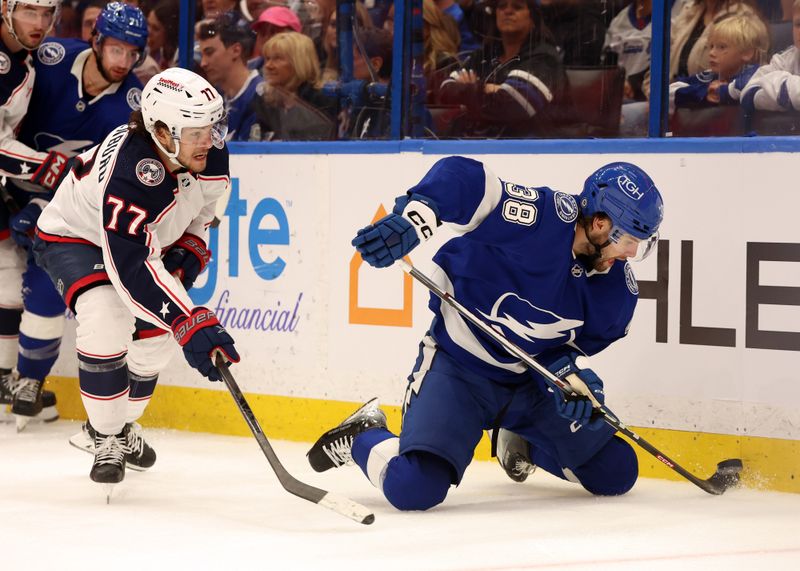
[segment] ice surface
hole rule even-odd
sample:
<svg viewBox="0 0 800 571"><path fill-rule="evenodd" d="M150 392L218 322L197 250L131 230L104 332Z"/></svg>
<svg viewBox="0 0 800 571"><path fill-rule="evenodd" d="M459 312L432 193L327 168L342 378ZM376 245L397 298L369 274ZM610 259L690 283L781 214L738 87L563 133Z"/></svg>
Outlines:
<svg viewBox="0 0 800 571"><path fill-rule="evenodd" d="M402 513L392 509L354 466L316 475L303 458L308 445L285 442L272 443L287 468L303 481L350 497L376 511L376 523L366 527L286 493L279 485L254 439L147 429L145 434L158 452L158 463L147 473L129 471L108 506L101 486L87 479L92 457L69 446L66 438L80 429L77 422L61 421L51 425L31 425L18 436L12 424L0 424L0 570L70 569L116 571L127 569L253 569L339 569L362 571L450 569L467 571L531 569L648 570L676 569L797 571L800 567L800 495L734 489L720 497L710 496L690 484L643 480L624 498L594 498L580 488L538 471L524 485L511 482L494 463L478 462L469 467L463 484L452 491L443 505L427 513Z"/></svg>

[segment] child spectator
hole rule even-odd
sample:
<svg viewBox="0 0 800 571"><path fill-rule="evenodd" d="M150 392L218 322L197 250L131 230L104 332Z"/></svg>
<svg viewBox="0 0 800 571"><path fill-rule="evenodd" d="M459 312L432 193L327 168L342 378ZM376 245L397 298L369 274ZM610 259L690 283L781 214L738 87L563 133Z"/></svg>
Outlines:
<svg viewBox="0 0 800 571"><path fill-rule="evenodd" d="M769 63L759 68L746 85L741 98L742 104L747 110L786 111L800 110L800 0L795 0L792 7L793 13L793 41L794 45L779 53L774 55Z"/></svg>
<svg viewBox="0 0 800 571"><path fill-rule="evenodd" d="M723 17L712 25L708 38L708 53L710 69L689 77L678 78L670 87L670 107L671 113L676 107L691 108L738 104L741 91L758 67L764 60L769 48L769 36L765 23L755 14L732 14Z"/></svg>

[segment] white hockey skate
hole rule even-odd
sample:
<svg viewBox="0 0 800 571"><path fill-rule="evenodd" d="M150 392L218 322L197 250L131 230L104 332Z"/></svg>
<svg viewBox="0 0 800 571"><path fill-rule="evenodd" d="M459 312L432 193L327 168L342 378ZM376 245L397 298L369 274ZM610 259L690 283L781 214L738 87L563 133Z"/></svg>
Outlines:
<svg viewBox="0 0 800 571"><path fill-rule="evenodd" d="M154 465L156 458L156 454L154 450L144 439L142 435L142 428L139 423L126 423L123 433L125 437L124 443L126 464L128 468L137 471L145 471ZM96 432L87 419L82 426L80 431L69 438L69 442L73 447L91 454L95 454L95 444Z"/></svg>

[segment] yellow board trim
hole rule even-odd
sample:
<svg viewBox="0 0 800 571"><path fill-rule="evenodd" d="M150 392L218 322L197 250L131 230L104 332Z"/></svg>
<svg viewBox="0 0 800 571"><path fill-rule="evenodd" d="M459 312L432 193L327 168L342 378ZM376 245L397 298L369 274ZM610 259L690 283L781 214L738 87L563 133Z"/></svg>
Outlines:
<svg viewBox="0 0 800 571"><path fill-rule="evenodd" d="M786 492L800 493L800 441L746 436L737 436L648 428L632 428L637 434L670 456L687 470L701 478L709 477L716 470L716 462L729 458L742 458L745 468L741 479L745 487ZM232 435L249 436L249 430L227 391L160 385L140 422L145 426ZM248 402L269 437L282 440L312 442L323 432L339 422L357 408L358 403L254 394L247 394ZM49 377L45 387L57 393L59 412L62 418L81 420L86 418L76 379L67 377ZM639 460L641 476L680 481L684 479L634 444ZM398 432L400 427L400 407L383 405L392 431ZM485 436L476 450L475 459L490 460L490 445Z"/></svg>

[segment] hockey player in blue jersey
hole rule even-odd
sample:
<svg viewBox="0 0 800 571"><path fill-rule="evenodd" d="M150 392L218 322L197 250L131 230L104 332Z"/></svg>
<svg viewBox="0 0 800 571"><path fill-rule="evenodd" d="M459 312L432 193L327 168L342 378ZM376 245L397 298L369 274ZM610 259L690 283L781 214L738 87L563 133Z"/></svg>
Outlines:
<svg viewBox="0 0 800 571"><path fill-rule="evenodd" d="M448 241L434 256L433 281L561 378L577 373L600 402L604 401L602 381L583 361L626 334L637 302L638 286L628 261L645 257L656 242L663 215L662 197L649 176L633 163L609 163L589 176L579 196L499 179L479 162L461 157L442 158L417 185L397 199L392 213L358 232L353 244L366 262L376 267L387 267L432 236L440 225L448 222L460 236ZM585 397L566 402L559 391L552 393L542 379L433 295L429 305L435 316L410 376L403 405L403 424L399 438L387 430L385 416L373 399L317 441L307 455L314 470L322 471L354 461L394 507L403 510L426 510L444 501L450 485L459 483L484 430L506 429L522 438L528 449L514 450L529 462L563 479L578 482L592 494L613 495L627 493L639 476L635 452L601 419L591 417L592 403Z"/></svg>
<svg viewBox="0 0 800 571"><path fill-rule="evenodd" d="M159 372L166 366L178 341L189 364L212 380L221 380L213 360L218 352L230 362L239 360L233 341L210 310L193 304L187 292L208 261L207 236L218 200L229 190L230 180L223 99L207 81L190 71L172 67L154 76L143 89L142 108L98 145L79 155L74 168L39 218L34 250L38 264L45 269L77 319L76 341L81 397L89 418L85 429L91 440L86 449L95 455L90 477L94 482L114 484L123 480L126 467L145 469L155 461L155 452L144 444L137 419L142 415L157 382ZM147 335L135 335L137 318L151 327Z"/></svg>
<svg viewBox="0 0 800 571"><path fill-rule="evenodd" d="M131 71L142 61L148 35L146 20L139 8L116 2L106 5L97 17L90 44L74 39L52 39L42 44L35 54L34 67L38 75L27 115L18 136L18 140L39 151L60 153L71 156L99 143L119 124L126 122L132 111L139 108L142 85ZM47 275L29 256L23 279L24 311L21 322L17 363L20 384L12 408L19 430L42 409L41 393L44 382L58 356L65 320L65 305ZM21 208L10 220L12 237L22 247L29 248L37 218L50 197L43 189L29 183L15 181L9 185Z"/></svg>
<svg viewBox="0 0 800 571"><path fill-rule="evenodd" d="M39 152L17 138L18 130L28 111L32 88L36 82L36 71L33 66L31 51L36 50L58 20L61 0L30 0L26 2L15 0L5 0L1 2L2 16L0 23L0 175L5 183L11 178L29 180L47 189L52 189L66 167L67 157L57 151ZM24 254L11 238L9 219L21 206L0 182L0 417L5 417L5 411L22 384L14 368L17 358L17 346L23 305L22 296L22 275L25 265ZM43 394L44 409L38 417L44 420L56 420L55 395L48 391Z"/></svg>

